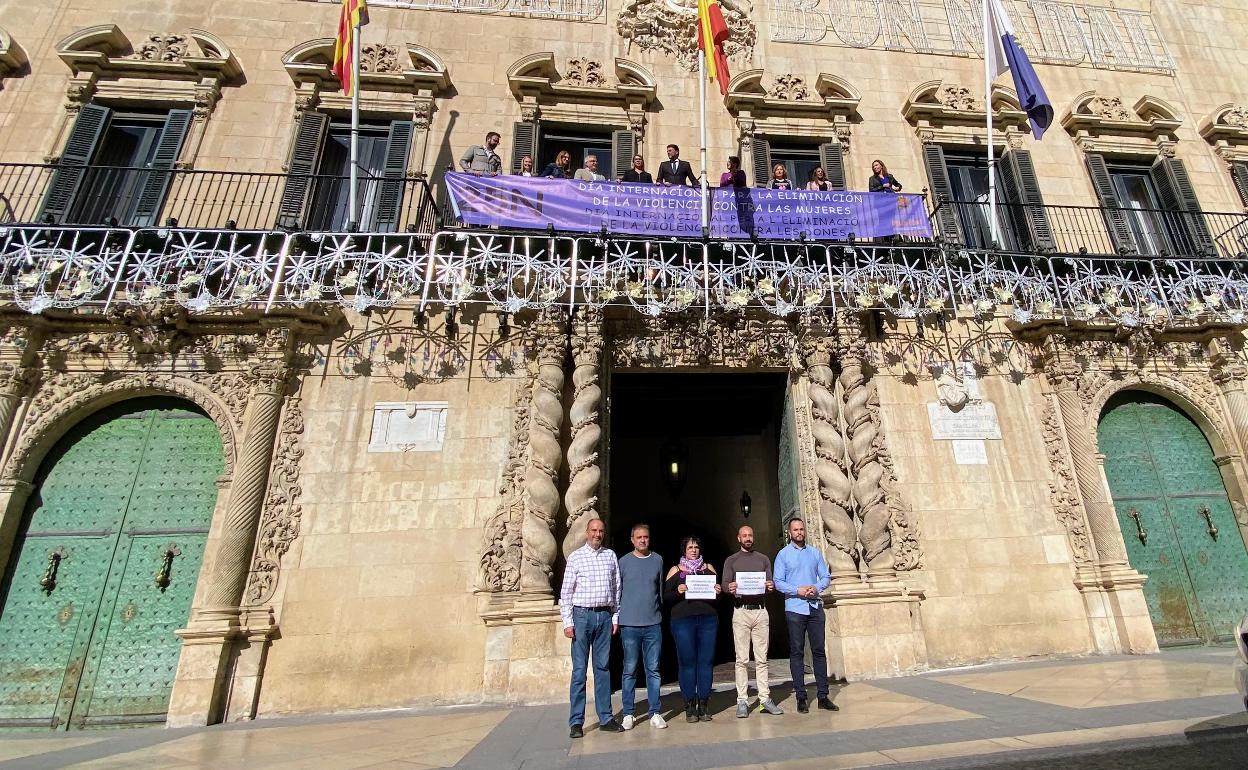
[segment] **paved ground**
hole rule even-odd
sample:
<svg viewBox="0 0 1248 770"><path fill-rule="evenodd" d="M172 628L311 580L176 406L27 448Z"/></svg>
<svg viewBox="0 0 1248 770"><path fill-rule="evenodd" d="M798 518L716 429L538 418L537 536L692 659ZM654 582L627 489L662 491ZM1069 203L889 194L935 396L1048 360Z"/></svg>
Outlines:
<svg viewBox="0 0 1248 770"><path fill-rule="evenodd" d="M664 696L672 727L658 732L645 723L622 735L600 733L589 723L584 740L568 740L565 706L449 708L287 718L186 730L152 728L64 734L5 734L0 740L0 769L66 767L104 769L146 766L165 768L367 768L521 770L592 768L599 770L827 770L862 767L919 768L926 770L1080 768L1091 770L1245 770L1248 766L1248 718L1231 680L1232 649L1200 648L1165 652L1159 656L1037 661L843 685L833 695L843 711L797 714L788 683L772 688L787 715L734 719L735 696L728 685L717 686L713 723L685 724L676 694Z"/></svg>

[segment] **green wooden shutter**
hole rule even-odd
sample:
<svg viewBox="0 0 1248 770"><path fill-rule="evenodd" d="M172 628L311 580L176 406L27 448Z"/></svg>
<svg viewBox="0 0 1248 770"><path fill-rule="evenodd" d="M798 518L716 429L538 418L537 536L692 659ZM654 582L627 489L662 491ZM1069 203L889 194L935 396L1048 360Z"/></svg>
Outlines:
<svg viewBox="0 0 1248 770"><path fill-rule="evenodd" d="M304 211L313 180L312 176L317 172L329 120L326 114L314 111L303 111L297 126L288 165L288 173L278 209L278 226L296 230L302 226Z"/></svg>
<svg viewBox="0 0 1248 770"><path fill-rule="evenodd" d="M832 190L843 191L847 189L845 168L842 144L838 141L820 145L819 150L823 169Z"/></svg>
<svg viewBox="0 0 1248 770"><path fill-rule="evenodd" d="M533 122L520 121L513 124L513 136L511 174L518 174L521 170L521 161L526 154L534 159L534 174L538 173L542 170L537 167L538 157L538 143L537 124Z"/></svg>
<svg viewBox="0 0 1248 770"><path fill-rule="evenodd" d="M387 142L381 181L378 192L376 224L376 229L381 232L392 232L398 229L402 204L406 187L407 166L415 125L413 121L393 121L390 127Z"/></svg>
<svg viewBox="0 0 1248 770"><path fill-rule="evenodd" d="M86 172L86 166L90 163L111 116L111 110L103 106L89 103L83 106L62 152L60 160L47 189L38 220L50 216L55 223L62 223L68 217L76 196Z"/></svg>
<svg viewBox="0 0 1248 770"><path fill-rule="evenodd" d="M766 187L771 178L772 161L769 141L758 135L753 136L751 157L754 179L755 187Z"/></svg>
<svg viewBox="0 0 1248 770"><path fill-rule="evenodd" d="M1195 254L1213 254L1212 236L1207 226L1187 170L1179 158L1158 158L1150 169L1150 175L1158 191L1164 210L1177 213L1178 217L1167 217L1166 222L1177 223L1179 232L1170 234L1179 236L1180 253Z"/></svg>
<svg viewBox="0 0 1248 770"><path fill-rule="evenodd" d="M179 156L192 120L192 110L170 110L153 156L138 192L132 222L137 228L156 224L173 176L172 171Z"/></svg>
<svg viewBox="0 0 1248 770"><path fill-rule="evenodd" d="M1088 153L1085 159L1091 180L1101 206L1111 244L1120 254L1135 251L1135 242L1103 155L1096 153Z"/></svg>
<svg viewBox="0 0 1248 770"><path fill-rule="evenodd" d="M958 215L953 202L952 186L942 146L930 143L923 145L924 158L927 169L930 189L934 202L940 234L946 241L959 243L963 241L960 229Z"/></svg>
<svg viewBox="0 0 1248 770"><path fill-rule="evenodd" d="M612 132L613 166L613 179L620 179L626 171L630 169L632 164L632 158L637 152L637 134L631 130L617 130Z"/></svg>
<svg viewBox="0 0 1248 770"><path fill-rule="evenodd" d="M1025 236L1024 240L1030 249L1038 251L1049 251L1055 248L1053 233L1044 208L1044 203L1030 151L1023 149L1013 149L1004 154L1001 165L1007 202L1015 205L1011 206L1011 219L1019 235Z"/></svg>
<svg viewBox="0 0 1248 770"><path fill-rule="evenodd" d="M1248 163L1242 162L1232 162L1230 168L1233 182L1243 204L1248 207Z"/></svg>

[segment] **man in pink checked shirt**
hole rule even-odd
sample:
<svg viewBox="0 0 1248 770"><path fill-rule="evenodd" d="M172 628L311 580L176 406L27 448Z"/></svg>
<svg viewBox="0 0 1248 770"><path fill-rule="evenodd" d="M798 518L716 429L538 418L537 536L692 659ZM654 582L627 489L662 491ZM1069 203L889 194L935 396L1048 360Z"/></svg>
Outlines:
<svg viewBox="0 0 1248 770"><path fill-rule="evenodd" d="M604 547L605 527L601 520L594 518L586 524L586 544L572 553L567 559L560 596L560 609L565 636L572 640L572 671L570 687L570 738L583 738L583 725L586 702L586 670L591 654L594 671L594 701L599 720L599 730L606 732L622 732L623 728L613 717L608 665L611 636L618 632L618 618L621 590L617 556L611 550Z"/></svg>

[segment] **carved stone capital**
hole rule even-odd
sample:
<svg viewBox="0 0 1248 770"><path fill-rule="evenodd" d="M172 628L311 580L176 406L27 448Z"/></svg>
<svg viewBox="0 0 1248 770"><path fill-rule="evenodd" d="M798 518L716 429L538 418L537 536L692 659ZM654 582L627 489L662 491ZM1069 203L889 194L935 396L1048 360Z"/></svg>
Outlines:
<svg viewBox="0 0 1248 770"><path fill-rule="evenodd" d="M562 366L568 350L568 326L566 316L562 310L550 309L543 312L534 324L536 359L540 365Z"/></svg>

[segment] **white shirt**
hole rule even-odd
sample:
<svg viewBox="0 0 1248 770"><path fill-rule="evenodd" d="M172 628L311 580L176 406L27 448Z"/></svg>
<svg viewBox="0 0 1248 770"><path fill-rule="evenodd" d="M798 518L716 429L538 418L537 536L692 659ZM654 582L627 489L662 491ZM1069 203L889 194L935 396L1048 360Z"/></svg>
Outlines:
<svg viewBox="0 0 1248 770"><path fill-rule="evenodd" d="M569 556L566 563L560 595L560 612L564 629L573 627L573 607L597 607L606 606L611 608L613 625L618 625L621 588L618 567L618 560L613 551L605 547L595 550L587 543Z"/></svg>

